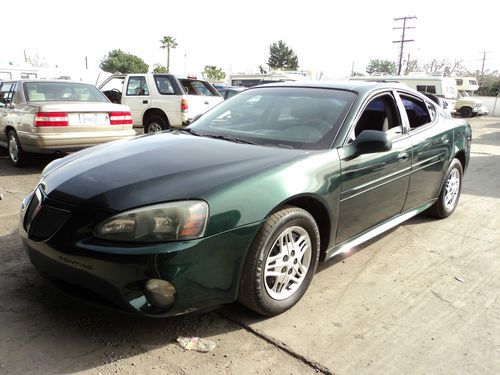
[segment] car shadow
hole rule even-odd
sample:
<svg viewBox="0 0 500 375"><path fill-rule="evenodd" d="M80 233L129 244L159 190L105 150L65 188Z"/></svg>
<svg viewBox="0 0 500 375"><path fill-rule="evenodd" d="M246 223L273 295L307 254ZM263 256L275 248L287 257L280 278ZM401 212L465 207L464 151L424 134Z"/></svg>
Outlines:
<svg viewBox="0 0 500 375"><path fill-rule="evenodd" d="M5 176L18 176L30 174L39 174L44 169L46 165L55 160L64 156L64 154L29 154L25 166L21 167L17 167L13 166L6 150L0 147L0 175Z"/></svg>
<svg viewBox="0 0 500 375"><path fill-rule="evenodd" d="M216 311L197 313L163 319L148 318L93 306L72 299L52 289L35 271L23 249L18 231L0 237L0 243L7 245L0 254L0 280L2 287L0 298L0 314L2 321L2 335L0 349L2 371L9 373L63 373L83 371L105 365L173 344L178 336L193 336L209 338L243 328L224 318ZM171 349L182 351L175 343ZM46 361L48 357L55 361Z"/></svg>

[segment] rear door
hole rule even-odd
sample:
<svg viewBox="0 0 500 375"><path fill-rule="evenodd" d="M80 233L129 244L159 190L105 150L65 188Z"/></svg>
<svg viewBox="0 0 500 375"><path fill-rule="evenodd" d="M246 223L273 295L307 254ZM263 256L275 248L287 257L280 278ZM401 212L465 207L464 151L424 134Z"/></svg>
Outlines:
<svg viewBox="0 0 500 375"><path fill-rule="evenodd" d="M129 75L125 81L124 86L124 91L122 94L122 104L126 105L130 108L134 125L142 125L143 115L147 108L151 107L151 90L144 75Z"/></svg>
<svg viewBox="0 0 500 375"><path fill-rule="evenodd" d="M190 120L194 117L205 112L219 103L223 101L223 99L214 87L202 80L184 79L179 79L184 91L187 96L188 104L188 120Z"/></svg>
<svg viewBox="0 0 500 375"><path fill-rule="evenodd" d="M399 91L400 105L403 109L403 119L408 124L411 141L413 146L412 167L407 198L404 209L405 211L419 206L437 197L447 165L453 145L453 131L442 126L434 104L410 93Z"/></svg>
<svg viewBox="0 0 500 375"><path fill-rule="evenodd" d="M373 130L384 131L392 142L392 149L388 151L361 155L353 159L341 160L341 170L342 180L336 243L341 243L401 213L407 193L411 163L412 146L398 109L394 93L387 91L376 95L369 99L359 116L346 144L351 143L363 130Z"/></svg>

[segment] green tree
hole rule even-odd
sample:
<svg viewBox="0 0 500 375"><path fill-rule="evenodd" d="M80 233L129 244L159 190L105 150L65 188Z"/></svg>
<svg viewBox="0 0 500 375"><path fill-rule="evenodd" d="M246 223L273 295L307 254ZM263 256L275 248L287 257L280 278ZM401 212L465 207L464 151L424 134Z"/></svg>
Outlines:
<svg viewBox="0 0 500 375"><path fill-rule="evenodd" d="M376 73L387 74L391 74L391 75L396 73L397 69L396 63L393 62L389 60L387 60L371 59L369 63L366 68L366 72L371 75L371 74Z"/></svg>
<svg viewBox="0 0 500 375"><path fill-rule="evenodd" d="M161 45L160 48L165 49L167 49L167 64L166 69L168 74L170 71L170 51L171 49L175 49L178 45L174 37L170 36L163 36L163 37L160 41Z"/></svg>
<svg viewBox="0 0 500 375"><path fill-rule="evenodd" d="M220 68L217 67L213 65L206 65L202 73L203 77L207 80L211 81L215 81L215 82L224 80L226 76L225 72Z"/></svg>
<svg viewBox="0 0 500 375"><path fill-rule="evenodd" d="M299 65L298 62L298 58L295 52L289 47L281 40L271 44L270 47L270 53L268 61L268 65L270 69L293 70L297 70Z"/></svg>
<svg viewBox="0 0 500 375"><path fill-rule="evenodd" d="M159 74L160 73L168 73L167 67L164 66L160 64L155 64L155 66L153 70L153 73Z"/></svg>
<svg viewBox="0 0 500 375"><path fill-rule="evenodd" d="M112 73L119 73L123 74L136 73L147 73L149 66L139 57L122 51L119 49L110 51L107 56L102 59L100 64L100 68L104 71Z"/></svg>

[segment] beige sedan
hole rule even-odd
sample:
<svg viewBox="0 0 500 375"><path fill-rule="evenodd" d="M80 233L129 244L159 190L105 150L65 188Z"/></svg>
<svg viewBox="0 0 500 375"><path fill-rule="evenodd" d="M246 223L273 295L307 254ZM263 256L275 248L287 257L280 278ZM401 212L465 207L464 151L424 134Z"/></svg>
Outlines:
<svg viewBox="0 0 500 375"><path fill-rule="evenodd" d="M132 125L132 119L130 111L127 106L112 103L95 87L91 85L66 81L19 80L0 82L0 147L7 147L11 162L16 166L22 166L26 160L28 153L42 153L69 152L110 141L131 137L135 135Z"/></svg>

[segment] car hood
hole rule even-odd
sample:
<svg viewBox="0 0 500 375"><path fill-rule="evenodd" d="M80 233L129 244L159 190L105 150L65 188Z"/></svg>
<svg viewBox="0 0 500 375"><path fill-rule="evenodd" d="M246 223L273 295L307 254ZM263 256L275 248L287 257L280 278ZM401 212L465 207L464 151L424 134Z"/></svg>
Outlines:
<svg viewBox="0 0 500 375"><path fill-rule="evenodd" d="M221 140L173 132L165 132L138 137L128 140L113 142L84 150L53 162L43 172L43 187L50 198L76 205L122 210L160 202L187 199L206 199L213 192L247 177L303 157L312 151L297 150L242 144Z"/></svg>

